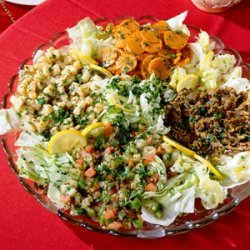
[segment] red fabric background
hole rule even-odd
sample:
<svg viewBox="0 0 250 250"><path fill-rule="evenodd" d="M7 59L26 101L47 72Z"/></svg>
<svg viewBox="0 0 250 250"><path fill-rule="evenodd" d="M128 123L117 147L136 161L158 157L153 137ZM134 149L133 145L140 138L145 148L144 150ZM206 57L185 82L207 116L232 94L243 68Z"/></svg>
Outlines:
<svg viewBox="0 0 250 250"><path fill-rule="evenodd" d="M83 229L63 221L37 203L22 187L8 166L7 158L0 148L0 249L104 249L163 249L167 248L176 250L189 249L248 249L250 228L250 218L248 210L250 203L249 198L241 203L231 214L204 228L195 230L187 234L154 240L147 240L116 237ZM78 1L74 0L49 0L35 8L7 29L0 37L0 97L2 98L7 89L7 84L10 77L17 72L18 66L23 59L29 56L36 47L50 38L54 34L67 28L86 16L94 18L103 16L110 17L129 15L137 17L144 15L153 15L159 18L166 19L189 9L189 15L185 23L198 26L212 34L219 36L228 47L232 47L240 51L244 58L250 62L250 24L249 20L250 8L250 1L246 0L234 8L222 14L208 14L200 11L193 6L189 0L146 0L142 1L136 0L107 0L103 1L93 0Z"/></svg>

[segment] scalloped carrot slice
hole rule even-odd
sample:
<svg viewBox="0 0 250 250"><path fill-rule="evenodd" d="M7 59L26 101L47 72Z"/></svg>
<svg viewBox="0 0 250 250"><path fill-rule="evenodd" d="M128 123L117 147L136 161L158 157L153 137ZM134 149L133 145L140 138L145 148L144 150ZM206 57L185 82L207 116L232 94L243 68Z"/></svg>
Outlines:
<svg viewBox="0 0 250 250"><path fill-rule="evenodd" d="M144 52L144 48L141 45L142 39L139 33L140 32L136 32L134 33L129 37L128 38L126 41L126 48L131 54L138 55L143 53Z"/></svg>
<svg viewBox="0 0 250 250"><path fill-rule="evenodd" d="M135 55L129 53L125 53L127 54L120 55L117 61L116 62L117 67L121 70L121 71L126 73L131 71L135 69L137 65L137 60L135 56Z"/></svg>
<svg viewBox="0 0 250 250"><path fill-rule="evenodd" d="M170 48L178 50L183 48L187 45L188 37L186 34L177 32L170 30L166 31L165 31L164 35L164 39L165 45L170 47Z"/></svg>
<svg viewBox="0 0 250 250"><path fill-rule="evenodd" d="M165 79L170 75L171 71L171 66L170 62L166 59L161 57L156 57L151 61L149 65L148 70L150 74L154 73L155 75L156 76L162 79Z"/></svg>
<svg viewBox="0 0 250 250"><path fill-rule="evenodd" d="M105 48L107 49L103 49L101 52L100 60L101 60L103 66L106 67L107 67L113 64L118 56L118 53L116 49L114 48Z"/></svg>
<svg viewBox="0 0 250 250"><path fill-rule="evenodd" d="M158 31L154 29L147 28L143 28L140 32L141 37L143 41L150 43L158 43L160 39L160 37Z"/></svg>
<svg viewBox="0 0 250 250"><path fill-rule="evenodd" d="M124 27L128 29L133 32L135 32L139 30L139 24L136 20L132 19L126 19L122 21L119 25L120 27Z"/></svg>
<svg viewBox="0 0 250 250"><path fill-rule="evenodd" d="M119 74L121 74L122 73L121 68L120 70L116 64L114 64L110 66L106 69L109 71L114 75Z"/></svg>
<svg viewBox="0 0 250 250"><path fill-rule="evenodd" d="M157 29L160 34L163 35L165 32L166 31L170 29L170 28L166 21L162 20L152 25L149 26L152 28L153 28Z"/></svg>
<svg viewBox="0 0 250 250"><path fill-rule="evenodd" d="M162 41L160 40L159 39L157 43L152 43L144 42L143 40L142 45L144 47L145 51L151 54L152 54L156 53L160 51L162 47Z"/></svg>
<svg viewBox="0 0 250 250"><path fill-rule="evenodd" d="M142 60L141 69L141 73L144 79L146 79L150 77L150 74L148 68L150 63L154 58L154 56L152 55L148 55L148 57L147 55L143 61Z"/></svg>
<svg viewBox="0 0 250 250"><path fill-rule="evenodd" d="M124 27L117 27L116 31L114 36L116 40L116 42L115 46L119 48L124 48L126 45L126 39L130 36L131 36L132 33L133 32L128 29Z"/></svg>
<svg viewBox="0 0 250 250"><path fill-rule="evenodd" d="M172 51L166 48L162 48L158 53L159 56L162 57L169 59L172 57Z"/></svg>

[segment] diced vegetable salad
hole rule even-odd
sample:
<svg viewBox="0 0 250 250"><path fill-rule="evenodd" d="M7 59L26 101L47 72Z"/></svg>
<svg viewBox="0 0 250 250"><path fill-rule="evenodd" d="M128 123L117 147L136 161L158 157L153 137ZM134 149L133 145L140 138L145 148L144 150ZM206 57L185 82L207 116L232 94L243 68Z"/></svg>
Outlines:
<svg viewBox="0 0 250 250"><path fill-rule="evenodd" d="M123 20L119 25L110 24L105 28L95 25L91 19L85 18L75 26L67 30L69 36L72 41L70 45L57 49L52 47L44 51L39 51L33 59L33 65L27 65L19 73L19 83L15 93L10 100L13 107L0 110L0 134L5 134L17 129L21 133L15 144L17 148L19 175L35 182L57 208L67 211L73 216L87 215L106 229L121 230L141 229L148 223L167 226L173 223L179 215L195 212L195 200L199 199L205 209L214 209L224 202L230 188L248 182L250 178L249 111L249 80L242 76L242 67L235 66L236 58L231 54L216 54L213 43L205 31L201 31L195 42L189 43L190 33L184 22L187 12L171 19L150 24L140 25L136 20L130 19ZM200 94L202 99L205 94L218 89L230 91L230 87L243 103L240 107L243 123L237 133L232 132L230 136L240 137L238 145L231 145L227 154L221 151L215 156L217 142L223 148L227 134L223 132L223 138L212 134L215 128L204 141L204 134L209 128L202 125L191 142L185 144L184 137L177 135L184 126L191 131L196 128L197 117L186 113L191 106L198 107L200 123L206 115L210 117L215 125L223 127L228 121L216 111L211 111L214 104L208 100L205 104L193 99L186 100L177 107L174 100L184 100L186 91ZM209 154L195 150L199 145L209 148ZM176 122L177 115L184 110L183 124ZM233 115L237 107L228 104L226 111ZM174 138L182 138L181 144ZM219 104L224 105L224 98Z"/></svg>

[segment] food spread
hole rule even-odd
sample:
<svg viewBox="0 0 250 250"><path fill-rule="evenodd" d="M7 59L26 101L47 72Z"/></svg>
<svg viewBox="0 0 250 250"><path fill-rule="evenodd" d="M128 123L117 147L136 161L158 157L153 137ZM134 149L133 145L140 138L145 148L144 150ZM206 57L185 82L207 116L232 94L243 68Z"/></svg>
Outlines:
<svg viewBox="0 0 250 250"><path fill-rule="evenodd" d="M99 224L103 229L122 230L142 229L147 224L169 226L181 215L194 213L196 200L200 201L205 210L214 209L224 202L230 188L248 182L250 178L249 95L250 84L248 79L244 78L241 66L237 66L234 55L216 52L215 45L205 31L201 31L194 42L190 42L190 31L184 23L186 12L174 18L153 23L141 24L134 19L126 19L117 24L111 23L105 27L97 26L90 18L85 18L75 26L67 30L71 43L60 48L51 47L44 51L38 51L34 57L32 65L26 65L20 71L17 89L10 99L12 107L0 110L0 134L11 133L18 130L19 136L15 143L17 156L16 163L21 177L35 182L38 189L45 194L57 208L67 212L74 216L86 216Z"/></svg>

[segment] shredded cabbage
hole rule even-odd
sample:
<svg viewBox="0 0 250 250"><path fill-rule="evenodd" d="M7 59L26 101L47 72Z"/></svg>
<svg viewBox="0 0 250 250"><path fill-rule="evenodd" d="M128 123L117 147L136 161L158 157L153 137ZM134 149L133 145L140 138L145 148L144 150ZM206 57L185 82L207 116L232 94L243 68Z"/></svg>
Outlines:
<svg viewBox="0 0 250 250"><path fill-rule="evenodd" d="M21 129L21 124L22 126L21 120L17 113L16 112L13 108L9 108L11 109L0 109L0 135L3 135L11 131L12 130L17 130Z"/></svg>

